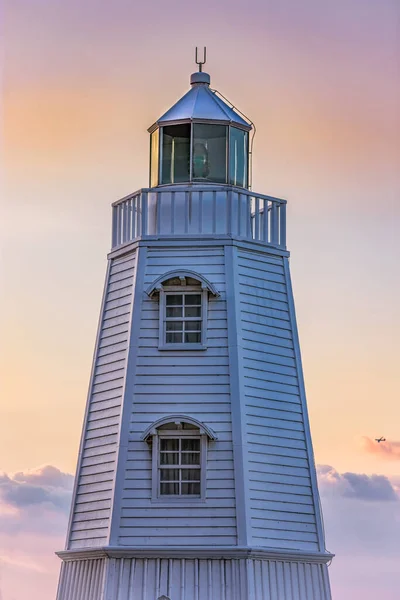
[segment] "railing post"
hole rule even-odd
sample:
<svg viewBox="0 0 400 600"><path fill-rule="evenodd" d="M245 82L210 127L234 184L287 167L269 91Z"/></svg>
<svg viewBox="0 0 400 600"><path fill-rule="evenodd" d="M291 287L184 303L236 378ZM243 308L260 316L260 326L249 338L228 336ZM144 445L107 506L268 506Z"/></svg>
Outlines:
<svg viewBox="0 0 400 600"><path fill-rule="evenodd" d="M227 223L227 232L226 230L227 235L231 236L232 234L233 227L232 226L233 215L232 204L232 200L233 194L231 189L230 188L225 196L226 215ZM239 200L240 202L240 195L238 195Z"/></svg>
<svg viewBox="0 0 400 600"><path fill-rule="evenodd" d="M117 218L118 206L113 206L112 209L112 248L114 248L117 244Z"/></svg>
<svg viewBox="0 0 400 600"><path fill-rule="evenodd" d="M141 236L144 237L148 235L148 192L141 192L138 201L138 205L141 209Z"/></svg>
<svg viewBox="0 0 400 600"><path fill-rule="evenodd" d="M254 238L255 240L259 240L261 236L260 235L260 201L259 197L255 196L255 209L254 230Z"/></svg>
<svg viewBox="0 0 400 600"><path fill-rule="evenodd" d="M268 239L269 217L269 213L268 200L264 198L263 201L263 215L262 230L263 228L262 240L264 243L268 243L269 239Z"/></svg>
<svg viewBox="0 0 400 600"><path fill-rule="evenodd" d="M280 226L280 237L279 241L280 245L284 248L286 248L286 203L281 203L283 204L280 204L279 212L280 212L279 218Z"/></svg>
<svg viewBox="0 0 400 600"><path fill-rule="evenodd" d="M271 243L278 246L279 240L278 217L278 209L277 204L274 200L272 203L271 210Z"/></svg>
<svg viewBox="0 0 400 600"><path fill-rule="evenodd" d="M156 232L157 236L160 232L161 226L161 200L162 194L157 191L155 192L156 196Z"/></svg>

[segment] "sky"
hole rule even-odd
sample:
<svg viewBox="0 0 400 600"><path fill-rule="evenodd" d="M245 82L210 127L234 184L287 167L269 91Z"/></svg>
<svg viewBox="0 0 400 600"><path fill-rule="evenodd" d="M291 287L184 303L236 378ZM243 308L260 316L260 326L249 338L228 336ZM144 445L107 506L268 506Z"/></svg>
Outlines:
<svg viewBox="0 0 400 600"><path fill-rule="evenodd" d="M288 199L288 242L315 455L318 468L328 549L336 554L330 572L334 600L397 599L400 580L400 398L399 390L400 282L400 3L396 0L246 0L204 0L200 3L154 0L2 0L0 14L2 49L2 162L0 296L0 600L54 600L60 560L53 554L63 546L110 238L111 202L148 184L148 127L188 90L195 46L207 46L211 83L255 122L253 190ZM378 446L373 439L383 434L388 441Z"/></svg>

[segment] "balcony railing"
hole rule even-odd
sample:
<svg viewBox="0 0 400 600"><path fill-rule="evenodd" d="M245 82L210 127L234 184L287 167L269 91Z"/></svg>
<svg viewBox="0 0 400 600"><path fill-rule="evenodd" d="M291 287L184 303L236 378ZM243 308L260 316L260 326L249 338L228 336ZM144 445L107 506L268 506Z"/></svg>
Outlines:
<svg viewBox="0 0 400 600"><path fill-rule="evenodd" d="M237 237L272 245L281 248L286 248L286 200L270 197L234 187L205 185L203 186L172 186L148 189L144 188L114 203L113 208L112 247L115 248L139 238L156 237L209 237L221 235Z"/></svg>

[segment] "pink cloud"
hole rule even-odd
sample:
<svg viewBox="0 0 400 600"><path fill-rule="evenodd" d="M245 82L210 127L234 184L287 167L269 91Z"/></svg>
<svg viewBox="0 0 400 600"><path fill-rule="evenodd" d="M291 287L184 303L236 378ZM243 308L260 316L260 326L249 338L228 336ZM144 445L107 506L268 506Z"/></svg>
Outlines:
<svg viewBox="0 0 400 600"><path fill-rule="evenodd" d="M362 447L365 452L372 454L378 455L387 460L400 460L400 441L383 441L379 443L373 440L368 437L362 437Z"/></svg>

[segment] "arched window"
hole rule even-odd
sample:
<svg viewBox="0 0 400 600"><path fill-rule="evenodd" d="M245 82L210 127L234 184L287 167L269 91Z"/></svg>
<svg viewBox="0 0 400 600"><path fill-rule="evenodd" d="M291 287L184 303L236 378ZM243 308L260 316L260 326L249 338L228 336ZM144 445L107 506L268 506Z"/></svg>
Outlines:
<svg viewBox="0 0 400 600"><path fill-rule="evenodd" d="M219 295L214 286L202 276L192 271L173 271L162 276L148 288L147 292L150 297L159 297L159 350L171 349L175 350L180 349L191 350L206 349L207 343L207 323L208 301L209 293L215 296Z"/></svg>
<svg viewBox="0 0 400 600"><path fill-rule="evenodd" d="M156 501L171 501L201 500L205 498L206 488L207 439L215 440L216 436L209 427L190 417L177 415L163 418L147 429L141 438L152 445L152 499Z"/></svg>

